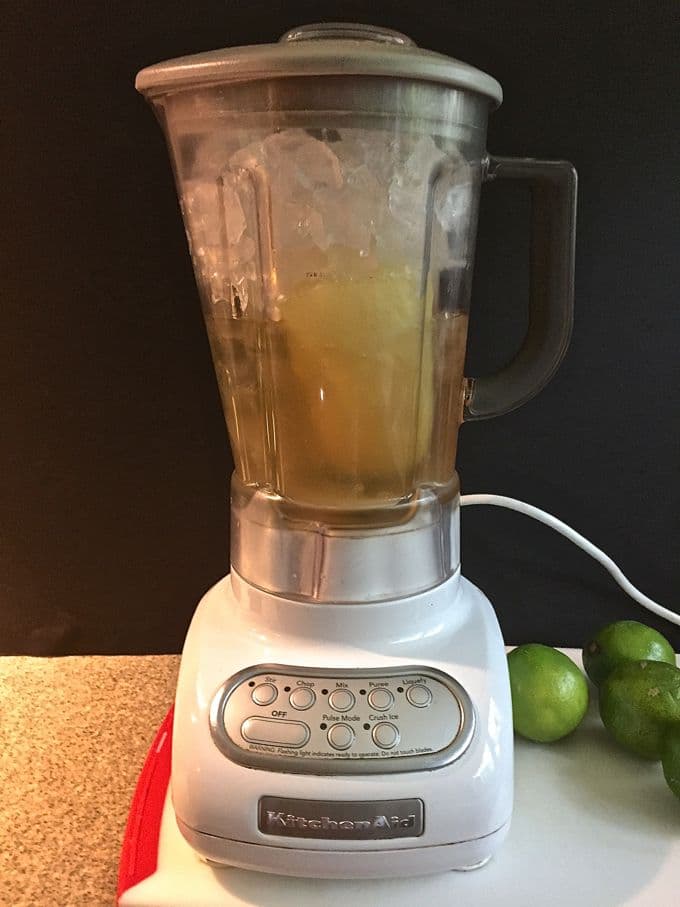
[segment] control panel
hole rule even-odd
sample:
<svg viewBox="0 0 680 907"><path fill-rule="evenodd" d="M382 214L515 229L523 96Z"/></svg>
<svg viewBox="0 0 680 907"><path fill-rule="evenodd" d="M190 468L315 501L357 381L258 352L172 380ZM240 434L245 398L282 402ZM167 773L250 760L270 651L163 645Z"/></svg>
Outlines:
<svg viewBox="0 0 680 907"><path fill-rule="evenodd" d="M466 692L454 678L432 668L410 665L389 669L328 670L276 665L257 665L230 678L219 690L211 707L211 729L216 745L235 762L274 771L325 774L396 772L432 769L453 761L465 751L474 733L474 710Z"/></svg>

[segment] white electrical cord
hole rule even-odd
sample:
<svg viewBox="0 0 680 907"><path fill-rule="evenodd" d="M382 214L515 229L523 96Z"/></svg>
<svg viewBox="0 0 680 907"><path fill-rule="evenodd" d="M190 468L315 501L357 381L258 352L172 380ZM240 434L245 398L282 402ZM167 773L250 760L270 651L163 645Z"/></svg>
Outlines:
<svg viewBox="0 0 680 907"><path fill-rule="evenodd" d="M643 607L674 624L680 625L680 615L660 605L645 595L630 582L611 558L584 537L566 524L550 514L534 506L512 498L493 494L468 494L460 497L461 506L480 505L490 505L502 507L524 514L541 522L560 533L583 550L603 566L626 593Z"/></svg>

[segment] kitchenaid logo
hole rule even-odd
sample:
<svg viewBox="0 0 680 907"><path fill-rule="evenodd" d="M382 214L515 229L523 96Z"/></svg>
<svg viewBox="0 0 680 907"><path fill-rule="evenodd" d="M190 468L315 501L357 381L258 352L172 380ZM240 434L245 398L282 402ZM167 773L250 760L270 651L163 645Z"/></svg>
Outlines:
<svg viewBox="0 0 680 907"><path fill-rule="evenodd" d="M414 837L423 833L423 805L421 800L371 801L343 802L298 800L264 796L259 803L259 829L264 833L283 836L301 837L369 839L374 838Z"/></svg>
<svg viewBox="0 0 680 907"><path fill-rule="evenodd" d="M368 819L344 820L323 816L317 819L267 810L266 819L268 828L304 829L331 831L350 831L387 830L399 828L415 828L415 814L411 814L405 818L394 816L378 815Z"/></svg>

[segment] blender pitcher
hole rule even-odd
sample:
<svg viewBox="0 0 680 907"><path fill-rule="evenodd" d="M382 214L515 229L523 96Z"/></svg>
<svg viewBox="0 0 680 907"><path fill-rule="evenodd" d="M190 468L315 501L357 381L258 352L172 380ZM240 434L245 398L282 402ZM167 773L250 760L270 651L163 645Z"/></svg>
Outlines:
<svg viewBox="0 0 680 907"><path fill-rule="evenodd" d="M235 463L232 491L232 568L254 587L290 598L340 602L392 599L432 588L458 568L456 443L460 421L498 415L524 403L547 383L565 353L571 331L575 176L569 163L489 158L485 146L488 114L502 99L496 80L457 61L416 48L407 37L385 29L334 24L308 26L289 32L275 45L203 54L143 70L136 85L152 101L167 136ZM472 380L463 374L479 195L485 179L525 179L532 191L533 239L529 332L515 360L497 375Z"/></svg>

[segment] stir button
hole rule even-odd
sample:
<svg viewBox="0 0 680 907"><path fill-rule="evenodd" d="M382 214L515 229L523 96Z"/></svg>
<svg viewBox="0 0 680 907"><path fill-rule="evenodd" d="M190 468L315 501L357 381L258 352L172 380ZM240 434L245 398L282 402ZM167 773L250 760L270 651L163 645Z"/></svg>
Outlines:
<svg viewBox="0 0 680 907"><path fill-rule="evenodd" d="M390 708L394 701L394 696L388 689L382 688L374 688L368 695L367 699L370 706L377 711L384 711Z"/></svg>
<svg viewBox="0 0 680 907"><path fill-rule="evenodd" d="M421 684L414 684L409 686L406 692L406 698L410 704L418 708L428 707L432 700L432 693L427 687Z"/></svg>
<svg viewBox="0 0 680 907"><path fill-rule="evenodd" d="M353 708L355 701L355 697L349 690L341 689L336 689L329 695L329 704L331 708L339 712L346 712Z"/></svg>
<svg viewBox="0 0 680 907"><path fill-rule="evenodd" d="M333 725L329 730L327 736L329 744L336 750L346 750L351 746L354 740L354 733L352 728L348 724L339 723Z"/></svg>
<svg viewBox="0 0 680 907"><path fill-rule="evenodd" d="M290 694L289 701L291 706L298 710L307 710L315 703L316 699L314 691L307 687L298 687Z"/></svg>
<svg viewBox="0 0 680 907"><path fill-rule="evenodd" d="M372 737L375 744L382 749L391 749L397 744L400 738L399 732L396 726L388 722L380 722L374 726L372 733Z"/></svg>
<svg viewBox="0 0 680 907"><path fill-rule="evenodd" d="M278 691L275 685L271 683L262 683L253 688L251 696L254 703L261 706L265 706L271 704L277 699Z"/></svg>

